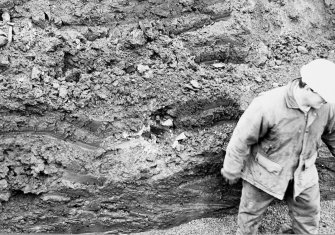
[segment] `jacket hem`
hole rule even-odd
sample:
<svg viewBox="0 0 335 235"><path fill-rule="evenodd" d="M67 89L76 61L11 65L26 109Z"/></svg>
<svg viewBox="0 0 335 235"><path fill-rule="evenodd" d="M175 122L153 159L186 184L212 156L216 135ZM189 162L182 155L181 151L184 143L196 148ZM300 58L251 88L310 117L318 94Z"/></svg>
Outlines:
<svg viewBox="0 0 335 235"><path fill-rule="evenodd" d="M279 194L271 191L266 187L259 183L253 180L249 179L245 177L243 177L241 178L245 180L249 183L260 189L265 192L274 197L280 200L283 200L284 196L284 192L283 194Z"/></svg>

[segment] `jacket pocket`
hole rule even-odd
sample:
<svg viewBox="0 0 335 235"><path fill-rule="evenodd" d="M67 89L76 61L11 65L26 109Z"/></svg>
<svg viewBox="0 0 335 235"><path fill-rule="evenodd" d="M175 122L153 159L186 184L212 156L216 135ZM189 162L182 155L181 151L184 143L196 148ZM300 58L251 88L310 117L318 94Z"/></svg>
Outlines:
<svg viewBox="0 0 335 235"><path fill-rule="evenodd" d="M307 169L313 165L314 165L315 162L318 155L318 154L317 150L311 157L305 160L304 165L304 169Z"/></svg>
<svg viewBox="0 0 335 235"><path fill-rule="evenodd" d="M283 167L277 163L272 161L266 157L264 156L259 152L256 155L255 159L258 164L264 168L269 172L271 173L278 174L282 171Z"/></svg>

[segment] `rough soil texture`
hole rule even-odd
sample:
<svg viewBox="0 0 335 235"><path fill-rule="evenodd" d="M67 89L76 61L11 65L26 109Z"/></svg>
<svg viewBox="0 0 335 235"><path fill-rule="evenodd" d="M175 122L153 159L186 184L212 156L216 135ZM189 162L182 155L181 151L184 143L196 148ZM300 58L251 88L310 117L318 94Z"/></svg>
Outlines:
<svg viewBox="0 0 335 235"><path fill-rule="evenodd" d="M335 4L330 0L243 0L239 1L225 0L70 0L0 0L0 199L1 203L0 232L20 232L87 233L94 232L125 233L167 228L199 218L235 213L240 195L240 185L232 187L224 183L219 175L225 148L237 120L252 98L262 91L282 85L299 74L299 67L314 58L327 58L335 62L334 29ZM335 200L335 161L325 149L318 163L323 200Z"/></svg>

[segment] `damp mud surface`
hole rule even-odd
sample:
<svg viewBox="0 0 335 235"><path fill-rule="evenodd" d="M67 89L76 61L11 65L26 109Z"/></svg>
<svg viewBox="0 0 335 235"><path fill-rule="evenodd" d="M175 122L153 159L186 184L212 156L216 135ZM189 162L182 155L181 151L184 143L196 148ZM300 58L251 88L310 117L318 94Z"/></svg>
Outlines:
<svg viewBox="0 0 335 235"><path fill-rule="evenodd" d="M53 1L31 0L0 0L0 233L7 233L135 233L155 229L165 229L200 218L225 216L236 213L239 201L241 185L229 186L222 179L220 172L227 144L238 119L253 98L259 93L274 87L285 85L287 81L299 76L299 68L311 59L324 58L335 61L334 32L335 4L328 0L307 1L267 0L220 1L216 0L151 0ZM317 163L319 169L322 201L335 201L335 160L324 148Z"/></svg>

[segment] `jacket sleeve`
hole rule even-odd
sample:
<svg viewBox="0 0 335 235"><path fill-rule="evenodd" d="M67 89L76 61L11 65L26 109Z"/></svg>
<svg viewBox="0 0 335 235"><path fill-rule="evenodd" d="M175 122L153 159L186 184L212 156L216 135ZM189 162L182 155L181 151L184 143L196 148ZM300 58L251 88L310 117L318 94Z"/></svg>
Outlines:
<svg viewBox="0 0 335 235"><path fill-rule="evenodd" d="M333 156L335 156L335 104L333 105L334 104L330 105L328 122L322 136L322 140L326 145Z"/></svg>
<svg viewBox="0 0 335 235"><path fill-rule="evenodd" d="M231 138L226 149L226 153L224 161L223 170L229 175L233 177L240 177L246 159L250 153L251 146L257 143L259 139L265 135L269 127L268 119L265 116L264 109L267 109L261 104L262 97L256 97L251 103L239 120L234 130Z"/></svg>

